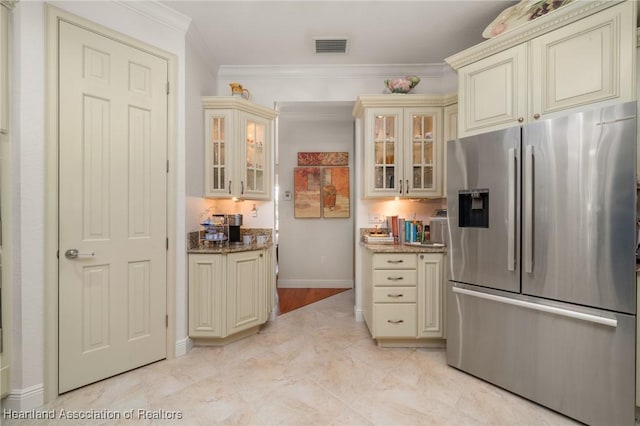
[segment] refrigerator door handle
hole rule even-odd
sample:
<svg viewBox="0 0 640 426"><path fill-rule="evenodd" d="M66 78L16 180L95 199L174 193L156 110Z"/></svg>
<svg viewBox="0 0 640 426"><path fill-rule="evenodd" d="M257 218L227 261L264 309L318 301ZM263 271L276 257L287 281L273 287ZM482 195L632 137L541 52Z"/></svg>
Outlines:
<svg viewBox="0 0 640 426"><path fill-rule="evenodd" d="M508 161L509 163L507 191L508 192L507 209L508 218L507 219L507 269L510 271L515 271L516 267L515 251L516 239L516 183L517 160L515 147L508 150Z"/></svg>
<svg viewBox="0 0 640 426"><path fill-rule="evenodd" d="M534 151L532 145L525 145L524 173L524 189L523 193L524 201L524 246L524 268L526 273L533 273L534 256L533 253L534 245L533 236L534 219L533 215L534 189Z"/></svg>
<svg viewBox="0 0 640 426"><path fill-rule="evenodd" d="M596 315L589 314L557 307L540 304L502 296L470 290L458 287L452 287L453 292L496 302L503 303L520 307L567 317L617 328L617 320Z"/></svg>

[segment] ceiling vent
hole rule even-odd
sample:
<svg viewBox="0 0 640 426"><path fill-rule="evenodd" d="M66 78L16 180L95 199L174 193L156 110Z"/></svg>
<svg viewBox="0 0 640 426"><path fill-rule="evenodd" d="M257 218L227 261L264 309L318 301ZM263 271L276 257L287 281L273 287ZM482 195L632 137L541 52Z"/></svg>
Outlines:
<svg viewBox="0 0 640 426"><path fill-rule="evenodd" d="M347 46L347 38L331 37L333 38L314 38L315 46L315 54L333 53L346 54Z"/></svg>

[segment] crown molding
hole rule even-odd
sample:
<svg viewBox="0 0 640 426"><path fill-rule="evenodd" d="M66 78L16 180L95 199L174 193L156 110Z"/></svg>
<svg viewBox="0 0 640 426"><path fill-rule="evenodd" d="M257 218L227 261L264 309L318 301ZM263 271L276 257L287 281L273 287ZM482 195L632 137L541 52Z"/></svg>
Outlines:
<svg viewBox="0 0 640 426"><path fill-rule="evenodd" d="M578 0L546 15L519 26L511 30L444 59L454 70L499 52L523 43L544 34L623 2L625 0Z"/></svg>
<svg viewBox="0 0 640 426"><path fill-rule="evenodd" d="M140 1L115 0L114 3L133 11L149 19L159 23L167 27L185 34L191 24L191 18L163 4L156 0Z"/></svg>
<svg viewBox="0 0 640 426"><path fill-rule="evenodd" d="M398 107L406 108L413 107L443 107L457 102L457 95L452 94L438 95L410 94L393 94L373 95L362 95L357 98L353 111L353 116L357 117L362 115L365 108L375 108Z"/></svg>
<svg viewBox="0 0 640 426"><path fill-rule="evenodd" d="M444 74L452 72L448 64L442 63L440 64L406 64L362 65L345 64L309 65L251 65L247 66L225 65L220 66L218 72L218 78L231 77L254 78L307 78L311 77L322 78L361 78L365 77L378 78L391 78L400 75L417 75L421 78L441 78Z"/></svg>
<svg viewBox="0 0 640 426"><path fill-rule="evenodd" d="M274 119L278 114L278 112L274 110L251 102L239 96L204 96L201 98L204 109L234 109L243 111L254 114L267 119Z"/></svg>
<svg viewBox="0 0 640 426"><path fill-rule="evenodd" d="M354 102L338 101L334 102L279 102L276 107L278 111L280 120L286 120L287 122L310 121L317 122L321 121L340 122L353 122L354 119L351 113Z"/></svg>

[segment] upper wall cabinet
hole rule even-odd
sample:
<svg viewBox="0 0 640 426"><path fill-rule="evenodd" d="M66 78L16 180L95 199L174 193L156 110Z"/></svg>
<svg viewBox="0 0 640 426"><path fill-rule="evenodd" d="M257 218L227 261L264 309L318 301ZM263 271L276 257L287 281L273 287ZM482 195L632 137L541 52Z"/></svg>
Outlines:
<svg viewBox="0 0 640 426"><path fill-rule="evenodd" d="M272 188L271 182L272 168L272 124L277 114L274 110L254 104L240 97L203 97L205 128L205 196L212 198L233 198L267 200L271 198Z"/></svg>
<svg viewBox="0 0 640 426"><path fill-rule="evenodd" d="M364 193L367 198L405 197L410 198L437 198L443 196L443 153L443 110L446 100L441 96L391 94L359 96L353 113L359 120L364 156Z"/></svg>
<svg viewBox="0 0 640 426"><path fill-rule="evenodd" d="M596 103L603 104L634 100L636 1L615 2L594 1L590 2L576 2L446 59L459 73L459 107L458 136L462 137L508 127L547 118Z"/></svg>

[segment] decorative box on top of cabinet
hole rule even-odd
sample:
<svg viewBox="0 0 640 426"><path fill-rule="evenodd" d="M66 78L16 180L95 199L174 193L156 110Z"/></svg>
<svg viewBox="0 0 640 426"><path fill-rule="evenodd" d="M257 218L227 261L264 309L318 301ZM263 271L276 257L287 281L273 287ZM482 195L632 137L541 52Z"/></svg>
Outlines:
<svg viewBox="0 0 640 426"><path fill-rule="evenodd" d="M443 195L442 176L442 167L443 107L445 103L445 97L441 96L403 94L390 94L386 95L367 95L359 96L352 114L359 119L364 146L364 190L366 198L386 198L395 197L418 198L437 198Z"/></svg>
<svg viewBox="0 0 640 426"><path fill-rule="evenodd" d="M271 198L272 187L271 183L272 165L272 123L277 115L277 111L252 103L239 96L221 97L208 96L202 98L204 110L205 130L205 197L214 198L230 198L267 200Z"/></svg>
<svg viewBox="0 0 640 426"><path fill-rule="evenodd" d="M453 68L458 70L459 91L458 95L459 113L458 137L462 137L504 128L552 117L595 104L602 105L635 100L634 90L636 7L635 1L595 1L571 3L555 11L445 59Z"/></svg>

